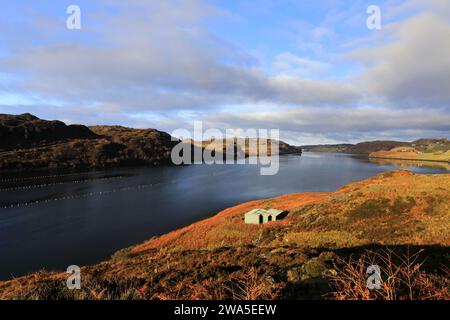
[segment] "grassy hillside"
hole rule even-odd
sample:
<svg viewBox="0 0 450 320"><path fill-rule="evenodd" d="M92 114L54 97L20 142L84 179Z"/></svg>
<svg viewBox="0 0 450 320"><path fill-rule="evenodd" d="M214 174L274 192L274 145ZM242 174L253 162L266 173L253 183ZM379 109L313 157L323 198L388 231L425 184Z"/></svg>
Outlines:
<svg viewBox="0 0 450 320"><path fill-rule="evenodd" d="M446 139L421 139L411 142L389 141L373 141L363 142L356 144L344 144L318 145L302 146L303 150L307 152L325 152L342 153L366 155L375 158L407 159L416 160L449 161L450 144L450 140Z"/></svg>
<svg viewBox="0 0 450 320"><path fill-rule="evenodd" d="M448 139L420 139L415 141L414 141L410 144L416 149L424 153L428 153L445 152L449 150L450 150L450 140Z"/></svg>
<svg viewBox="0 0 450 320"><path fill-rule="evenodd" d="M408 142L392 141L370 141L368 142L362 142L350 147L346 150L347 153L354 154L362 154L366 155L372 153L370 152L374 152L384 150L389 150L396 147L408 145L410 144Z"/></svg>
<svg viewBox="0 0 450 320"><path fill-rule="evenodd" d="M279 245L285 243L293 243L303 246L336 248L375 243L384 244L436 244L449 243L450 217L450 175L420 175L407 171L396 171L382 174L361 182L351 184L332 193L307 193L287 195L272 199L246 203L226 210L211 218L156 238L133 248L132 253L139 253L151 248L167 247L185 249L205 249L226 246L254 244L255 240L266 245ZM259 207L266 208L275 208L290 211L289 215L283 220L261 226L245 225L242 220L244 213Z"/></svg>
<svg viewBox="0 0 450 320"><path fill-rule="evenodd" d="M450 175L421 175L406 171L395 171L381 174L367 180L351 184L334 192L294 194L246 203L227 209L213 217L161 236L153 238L142 244L119 251L109 260L99 264L82 268L83 282L82 289L70 291L64 287L67 274L42 271L28 276L0 283L0 299L24 298L29 299L234 299L352 298L450 298L448 277L450 234ZM393 280L403 275L413 282L406 289L401 279L394 283L388 282L383 290L375 293L346 287L347 282L342 282L349 274L361 283L365 281L365 272L355 272L366 259L378 263L389 270L386 261L399 267ZM285 219L262 225L247 225L243 223L243 214L251 209L263 207L288 210L289 214ZM420 252L420 258L427 260L421 265L415 252Z"/></svg>

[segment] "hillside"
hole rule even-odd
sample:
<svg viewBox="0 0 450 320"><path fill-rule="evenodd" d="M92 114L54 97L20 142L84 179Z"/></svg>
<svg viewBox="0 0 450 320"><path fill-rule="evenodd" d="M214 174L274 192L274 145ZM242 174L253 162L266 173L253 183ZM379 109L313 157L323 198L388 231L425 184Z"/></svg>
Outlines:
<svg viewBox="0 0 450 320"><path fill-rule="evenodd" d="M286 195L273 199L252 202L228 209L211 218L149 241L134 248L133 253L143 252L147 249L164 246L187 249L202 249L215 247L252 244L262 231L260 227L242 224L243 213L259 207L286 210L290 212L287 218L272 225L263 225L263 231L269 231L275 235L264 239L267 245L277 245L287 242L303 246L318 247L343 247L375 243L386 244L405 244L409 243L422 244L450 244L449 232L450 226L450 175L421 175L406 171L396 171L383 173L365 181L351 184L332 193L309 193Z"/></svg>
<svg viewBox="0 0 450 320"><path fill-rule="evenodd" d="M213 151L213 150L218 151L224 155L231 150L233 154L241 155L242 157L259 156L264 154L269 156L272 155L271 144L273 140L267 139L259 139L253 138L249 139L237 138L232 139L211 140L199 141L188 141L194 146ZM282 141L274 141L274 143L278 143L278 155L289 154L296 154L300 155L302 152L302 148L290 145Z"/></svg>
<svg viewBox="0 0 450 320"><path fill-rule="evenodd" d="M51 143L59 142L71 139L94 139L99 137L85 126L79 125L67 125L60 121L52 121L42 120L30 114L14 115L0 114L0 150L23 149Z"/></svg>
<svg viewBox="0 0 450 320"><path fill-rule="evenodd" d="M45 168L56 169L79 168L100 168L127 165L157 165L170 163L170 157L171 149L177 142L172 141L169 134L153 129L134 129L116 126L99 126L90 128L80 125L66 125L59 121L51 121L43 120L29 114L21 115L0 115L0 168L4 169Z"/></svg>
<svg viewBox="0 0 450 320"><path fill-rule="evenodd" d="M426 140L423 139L412 142L410 146L397 147L386 151L380 151L369 153L369 158L392 159L408 160L431 161L450 162L450 140L446 139Z"/></svg>
<svg viewBox="0 0 450 320"><path fill-rule="evenodd" d="M369 155L376 152L388 151L402 147L412 147L417 151L423 153L434 153L450 151L450 140L446 139L419 139L412 142L390 141L373 141L363 142L356 144L341 144L319 145L307 145L300 147L307 152L324 152L341 153L365 155ZM411 157L406 159L412 159Z"/></svg>
<svg viewBox="0 0 450 320"><path fill-rule="evenodd" d="M407 142L391 141L369 141L355 144L342 144L322 145L318 145L302 146L304 151L313 152L332 152L364 155L368 155L372 152L383 150L389 150L395 147L402 146L408 146L411 144Z"/></svg>
<svg viewBox="0 0 450 320"><path fill-rule="evenodd" d="M374 152L382 150L389 150L396 147L409 145L409 143L407 142L393 141L371 141L367 142L363 142L353 145L346 149L346 152L352 154L360 154L367 155L371 153L372 152Z"/></svg>
<svg viewBox="0 0 450 320"><path fill-rule="evenodd" d="M422 175L400 170L381 174L367 180L348 185L334 192L292 194L271 199L249 202L225 210L213 217L158 237L136 246L119 251L109 260L99 264L82 268L83 282L82 289L70 291L65 288L66 274L42 271L31 275L0 283L0 299L248 299L288 299L323 298L325 294L333 294L330 284L350 269L344 262L352 256L362 256L367 249L378 252L384 248L393 261L419 250L426 261L422 266L423 272L413 271L418 280L417 294L424 298L449 298L448 270L442 270L442 266L449 266L450 190L450 174ZM255 208L276 208L290 211L285 219L262 225L247 225L243 223L243 213ZM400 290L397 299L407 294ZM365 288L363 294L371 295ZM386 260L377 260L380 265ZM375 255L375 260L383 256ZM334 293L334 298L342 297Z"/></svg>
<svg viewBox="0 0 450 320"><path fill-rule="evenodd" d="M154 129L136 129L119 126L97 126L67 125L60 121L50 121L40 119L30 114L14 115L2 115L0 117L0 169L64 169L101 168L121 166L171 164L171 150L179 142L168 134ZM225 151L226 145L233 142L227 142L218 146L219 142L204 141L199 143L194 142L191 151L198 147ZM301 154L301 149L279 141L279 154ZM249 152L248 145L234 142L234 146L231 150L242 150L245 157L258 154Z"/></svg>
<svg viewBox="0 0 450 320"><path fill-rule="evenodd" d="M411 142L411 146L420 151L424 153L428 153L444 151L444 152L450 150L450 140L448 139L442 138L444 139L421 139Z"/></svg>

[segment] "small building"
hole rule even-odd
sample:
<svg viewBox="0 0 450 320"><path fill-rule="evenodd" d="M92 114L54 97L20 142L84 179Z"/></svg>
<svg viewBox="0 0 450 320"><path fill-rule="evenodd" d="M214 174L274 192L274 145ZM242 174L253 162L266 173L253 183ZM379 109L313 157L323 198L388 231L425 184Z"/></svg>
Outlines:
<svg viewBox="0 0 450 320"><path fill-rule="evenodd" d="M262 224L273 221L279 220L283 218L287 215L287 212L282 210L272 209L255 209L248 212L244 214L244 220L246 224Z"/></svg>

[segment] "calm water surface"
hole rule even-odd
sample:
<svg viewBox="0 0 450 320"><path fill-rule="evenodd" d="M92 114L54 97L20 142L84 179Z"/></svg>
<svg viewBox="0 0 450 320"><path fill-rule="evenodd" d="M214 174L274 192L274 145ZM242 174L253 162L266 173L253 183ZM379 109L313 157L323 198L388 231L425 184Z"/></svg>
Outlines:
<svg viewBox="0 0 450 320"><path fill-rule="evenodd" d="M45 173L25 174L0 174L0 280L45 268L51 270L63 270L70 264L80 265L97 262L107 258L117 250L204 218L208 217L225 208L245 201L304 191L333 191L350 182L361 180L381 172L399 168L403 163L393 162L372 163L365 159L338 154L326 154L304 153L303 156L281 156L279 173L274 176L261 176L259 167L251 165L197 165L181 167L139 168L64 174ZM430 163L409 163L405 167L419 173L447 173L446 167L435 167Z"/></svg>

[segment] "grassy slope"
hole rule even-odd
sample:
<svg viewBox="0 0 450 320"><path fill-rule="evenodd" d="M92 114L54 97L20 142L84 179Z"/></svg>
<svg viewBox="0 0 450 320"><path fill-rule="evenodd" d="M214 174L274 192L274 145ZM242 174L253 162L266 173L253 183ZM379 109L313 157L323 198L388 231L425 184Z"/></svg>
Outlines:
<svg viewBox="0 0 450 320"><path fill-rule="evenodd" d="M66 274L41 272L0 284L0 298L54 299L70 298L108 299L127 298L162 299L199 299L244 298L256 290L250 298L319 298L329 289L327 277L335 273L331 262L336 255L342 257L359 252L367 245L392 245L398 248L406 244L414 244L428 249L428 263L435 261L430 267L434 270L441 264L448 265L450 217L450 175L418 175L404 170L384 173L364 181L351 184L332 193L312 193L287 195L273 199L250 202L225 210L213 217L116 253L111 260L92 266L83 267L83 288L79 292L65 289ZM244 212L259 207L287 209L291 213L283 220L261 226L245 225L242 220Z"/></svg>
<svg viewBox="0 0 450 320"><path fill-rule="evenodd" d="M399 147L386 151L379 151L371 153L368 157L375 158L400 159L410 160L429 161L435 161L450 162L450 150L441 150L433 151L425 150L419 152L416 148L410 147Z"/></svg>
<svg viewBox="0 0 450 320"><path fill-rule="evenodd" d="M319 145L303 146L304 151L311 152L339 152L353 154L370 155L371 157L384 158L406 159L436 161L449 161L450 155L450 140L444 138L442 139L421 139L411 142L387 141L373 141L363 142L353 145L340 144L336 145ZM408 148L414 150L409 154L398 152L399 150ZM416 151L420 151L422 153L418 155Z"/></svg>
<svg viewBox="0 0 450 320"><path fill-rule="evenodd" d="M228 246L251 244L261 235L265 233L273 234L271 241L264 240L267 245L276 245L293 242L299 245L317 247L322 246L333 247L352 246L373 243L398 244L412 243L419 244L449 244L450 216L450 175L420 175L407 171L386 172L364 181L351 184L332 193L309 193L285 195L277 198L246 203L223 211L214 217L156 238L133 248L134 253L142 252L149 248L158 248L162 246L184 249L201 249ZM245 225L242 220L244 213L258 207L288 210L290 214L283 220L261 226Z"/></svg>

